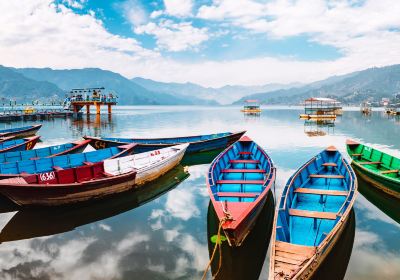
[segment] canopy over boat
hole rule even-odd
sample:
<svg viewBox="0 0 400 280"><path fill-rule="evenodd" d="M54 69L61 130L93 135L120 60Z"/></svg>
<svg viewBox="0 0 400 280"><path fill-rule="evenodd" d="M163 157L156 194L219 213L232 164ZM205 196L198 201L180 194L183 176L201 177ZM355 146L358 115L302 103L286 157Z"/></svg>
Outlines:
<svg viewBox="0 0 400 280"><path fill-rule="evenodd" d="M215 210L222 224L222 228L231 246L240 246L253 225L256 218L265 203L268 192L275 181L275 170L272 161L265 151L249 138L245 136L221 153L211 164L207 177L207 183L209 194Z"/></svg>
<svg viewBox="0 0 400 280"><path fill-rule="evenodd" d="M22 139L12 139L8 141L0 142L0 154L3 153L9 152L20 151L31 150L36 144L40 137L41 136L33 136L35 137L31 137Z"/></svg>
<svg viewBox="0 0 400 280"><path fill-rule="evenodd" d="M30 150L23 151L19 151L0 153L0 163L11 162L15 162L19 161L36 159L49 157L53 157L65 154L79 153L83 151L87 146L91 140L82 140L80 141L52 146Z"/></svg>
<svg viewBox="0 0 400 280"><path fill-rule="evenodd" d="M26 137L35 135L37 131L41 128L42 125L40 124L38 125L34 125L30 126L13 128L0 130L0 137L14 136L18 138Z"/></svg>
<svg viewBox="0 0 400 280"><path fill-rule="evenodd" d="M346 142L348 154L353 159L352 164L358 174L365 180L377 188L395 197L400 198L400 158L398 158L373 148L362 144L354 140L347 140Z"/></svg>
<svg viewBox="0 0 400 280"><path fill-rule="evenodd" d="M141 153L171 146L186 143L190 144L187 149L187 153L208 151L225 148L238 140L246 131L242 131L240 132L229 132L203 135L179 137L161 138L118 138L106 137L102 138L86 136L83 138L92 140L93 141L89 144L96 149L100 149L108 147L117 146L126 143L135 143L134 153Z"/></svg>
<svg viewBox="0 0 400 280"><path fill-rule="evenodd" d="M306 274L308 279L331 250L343 229L355 199L357 188L357 180L351 167L335 147L331 146L314 157L293 174L284 188L275 219L273 234L273 239L270 261L269 279L302 279Z"/></svg>

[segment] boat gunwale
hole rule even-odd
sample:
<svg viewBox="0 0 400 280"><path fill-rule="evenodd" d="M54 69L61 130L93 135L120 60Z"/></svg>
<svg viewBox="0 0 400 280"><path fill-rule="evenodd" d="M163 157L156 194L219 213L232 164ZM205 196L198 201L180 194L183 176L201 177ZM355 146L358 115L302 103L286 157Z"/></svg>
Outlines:
<svg viewBox="0 0 400 280"><path fill-rule="evenodd" d="M32 150L41 136L31 136L33 137L29 137L21 138L26 141L25 142L11 146L8 147L0 150L0 153L3 153L12 152L12 150L20 147L29 143L34 143L30 150ZM10 141L17 140L19 139L10 139ZM7 141L3 142L1 143L6 143ZM26 151L27 149L23 150Z"/></svg>

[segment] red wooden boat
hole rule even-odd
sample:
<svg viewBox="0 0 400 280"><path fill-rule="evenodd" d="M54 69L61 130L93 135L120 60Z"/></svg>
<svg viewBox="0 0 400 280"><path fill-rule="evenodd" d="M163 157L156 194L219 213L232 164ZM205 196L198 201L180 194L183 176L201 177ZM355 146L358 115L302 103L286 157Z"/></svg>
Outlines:
<svg viewBox="0 0 400 280"><path fill-rule="evenodd" d="M40 137L41 136L35 136L31 137L22 139L12 139L8 141L0 142L0 153L10 152L17 151L22 151L29 150L33 149Z"/></svg>
<svg viewBox="0 0 400 280"><path fill-rule="evenodd" d="M207 184L210 197L215 210L228 241L231 246L240 246L253 226L257 217L264 205L270 189L275 181L276 172L271 159L262 148L245 135L241 139L229 147L218 156L212 163L209 170L207 178Z"/></svg>

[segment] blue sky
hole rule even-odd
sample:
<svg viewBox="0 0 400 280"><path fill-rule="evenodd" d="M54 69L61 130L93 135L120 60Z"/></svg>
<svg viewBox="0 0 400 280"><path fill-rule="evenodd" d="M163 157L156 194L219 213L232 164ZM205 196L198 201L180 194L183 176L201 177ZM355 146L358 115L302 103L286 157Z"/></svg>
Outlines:
<svg viewBox="0 0 400 280"><path fill-rule="evenodd" d="M228 84L256 85L270 83L309 82L374 66L383 66L400 62L400 20L400 1L380 0L251 0L101 0L21 0L17 1L1 1L0 8L4 13L0 20L0 64L18 67L39 67L68 68L97 67L114 71L131 78L137 76L164 81L193 82L208 86L222 86Z"/></svg>

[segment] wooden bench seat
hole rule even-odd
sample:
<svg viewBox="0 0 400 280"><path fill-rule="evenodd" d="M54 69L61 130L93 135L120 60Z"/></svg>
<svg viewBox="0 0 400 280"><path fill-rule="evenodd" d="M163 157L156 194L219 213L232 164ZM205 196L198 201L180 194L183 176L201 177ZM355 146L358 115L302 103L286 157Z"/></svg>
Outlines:
<svg viewBox="0 0 400 280"><path fill-rule="evenodd" d="M291 216L295 216L309 218L322 219L335 220L337 216L336 213L330 212L321 212L304 210L294 209L289 209L289 215Z"/></svg>
<svg viewBox="0 0 400 280"><path fill-rule="evenodd" d="M224 169L220 172L225 173L266 173L265 170L259 169Z"/></svg>
<svg viewBox="0 0 400 280"><path fill-rule="evenodd" d="M293 191L296 193L308 194L323 195L342 196L347 196L348 194L349 193L345 191L331 190L315 189L305 188L298 188Z"/></svg>
<svg viewBox="0 0 400 280"><path fill-rule="evenodd" d="M256 164L261 162L258 160L231 160L228 162L233 163L252 163Z"/></svg>
<svg viewBox="0 0 400 280"><path fill-rule="evenodd" d="M383 163L379 161L378 161L374 162L359 162L360 165L378 165Z"/></svg>
<svg viewBox="0 0 400 280"><path fill-rule="evenodd" d="M233 197L250 198L254 198L258 196L260 194L258 193L254 193L236 192L219 192L218 191L217 196L222 197Z"/></svg>
<svg viewBox="0 0 400 280"><path fill-rule="evenodd" d="M362 156L364 154L358 153L354 153L356 154L352 154L349 156Z"/></svg>
<svg viewBox="0 0 400 280"><path fill-rule="evenodd" d="M311 178L318 178L335 179L342 179L346 178L342 175L336 175L320 174L312 174L308 176Z"/></svg>
<svg viewBox="0 0 400 280"><path fill-rule="evenodd" d="M239 155L251 155L252 153L253 152L244 151L243 152L239 152Z"/></svg>
<svg viewBox="0 0 400 280"><path fill-rule="evenodd" d="M332 162L326 162L328 163L323 163L322 166L329 167L337 167L337 164Z"/></svg>
<svg viewBox="0 0 400 280"><path fill-rule="evenodd" d="M264 181L260 180L219 180L215 183L220 184L262 184L260 185L264 184Z"/></svg>
<svg viewBox="0 0 400 280"><path fill-rule="evenodd" d="M380 171L381 174L385 174L398 173L400 172L400 170L386 170L384 171Z"/></svg>

